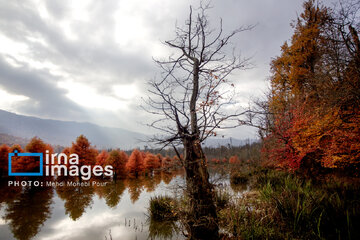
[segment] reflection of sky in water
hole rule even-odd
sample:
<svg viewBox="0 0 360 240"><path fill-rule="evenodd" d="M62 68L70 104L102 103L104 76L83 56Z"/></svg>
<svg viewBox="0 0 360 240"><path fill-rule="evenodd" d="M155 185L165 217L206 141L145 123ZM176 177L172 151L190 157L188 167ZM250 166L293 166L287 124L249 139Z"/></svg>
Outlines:
<svg viewBox="0 0 360 240"><path fill-rule="evenodd" d="M51 209L51 217L45 221L39 232L34 239L48 240L73 239L87 239L92 240L105 239L105 235L109 240L109 229L113 239L135 239L139 240L148 238L148 228L145 215L149 202L150 197L158 195L173 194L173 190L169 187L183 183L182 177L178 176L172 179L171 183L167 185L162 181L153 192L147 192L142 186L142 191L138 200L134 203L132 203L128 189L126 189L120 197L120 202L113 208L107 206L104 198L100 198L95 192L91 204L85 210L81 217L74 221L65 214L64 201L60 199L54 190L53 202L50 207ZM1 217L0 222L0 240L5 240L14 239L13 235L5 221ZM7 206L3 203L1 207L0 213L3 218ZM174 239L181 239L181 236L174 236ZM125 227L125 219L128 221Z"/></svg>

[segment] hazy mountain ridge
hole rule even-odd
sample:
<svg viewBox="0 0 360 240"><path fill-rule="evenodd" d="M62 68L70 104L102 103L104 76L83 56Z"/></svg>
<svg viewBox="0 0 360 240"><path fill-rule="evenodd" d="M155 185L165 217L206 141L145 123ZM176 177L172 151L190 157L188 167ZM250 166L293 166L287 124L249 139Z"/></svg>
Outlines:
<svg viewBox="0 0 360 240"><path fill-rule="evenodd" d="M142 148L146 145L148 145L145 141L148 137L147 135L119 128L104 127L94 124L86 122L62 121L58 120L44 119L16 114L2 110L0 110L0 137L0 141L9 145L16 143L24 145L33 137L36 136L53 145L70 146L71 144L79 135L84 134L89 140L89 141L99 149L104 148L119 148L129 150L139 147ZM253 140L241 140L234 138L210 138L205 141L204 146L210 147L227 146L241 146L255 141Z"/></svg>
<svg viewBox="0 0 360 240"><path fill-rule="evenodd" d="M39 118L20 115L5 111L0 110L0 133L4 133L10 135L28 139L37 136L44 140L47 143L65 146L70 146L71 144L79 135L84 134L92 144L97 146L97 148L112 148L119 147L125 149L131 149L135 147L141 147L146 144L140 142L140 140L146 140L146 135L140 133L134 132L119 128L112 128L99 126L91 123L76 122L70 121L63 121Z"/></svg>
<svg viewBox="0 0 360 240"><path fill-rule="evenodd" d="M14 136L8 134L0 133L0 145L5 144L9 146L11 146L15 144L19 144L23 149L26 145L26 144L31 140L23 138Z"/></svg>

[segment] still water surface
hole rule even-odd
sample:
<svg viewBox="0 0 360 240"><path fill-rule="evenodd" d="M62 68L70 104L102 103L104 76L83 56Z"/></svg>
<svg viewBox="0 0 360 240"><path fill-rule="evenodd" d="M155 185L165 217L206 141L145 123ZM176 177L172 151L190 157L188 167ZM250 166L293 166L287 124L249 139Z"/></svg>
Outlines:
<svg viewBox="0 0 360 240"><path fill-rule="evenodd" d="M179 187L184 186L184 176L182 172L156 174L152 178L144 177L137 179L130 179L113 182L107 182L105 186L69 187L65 186L24 188L18 187L8 187L6 182L1 184L0 201L0 212L1 216L0 223L0 240L8 240L13 239L26 240L30 239L49 240L72 239L76 240L85 239L89 240L108 239L140 240L149 239L185 239L182 235L172 230L170 226L158 226L150 224L146 215L150 198L159 195L176 195L183 194Z"/></svg>

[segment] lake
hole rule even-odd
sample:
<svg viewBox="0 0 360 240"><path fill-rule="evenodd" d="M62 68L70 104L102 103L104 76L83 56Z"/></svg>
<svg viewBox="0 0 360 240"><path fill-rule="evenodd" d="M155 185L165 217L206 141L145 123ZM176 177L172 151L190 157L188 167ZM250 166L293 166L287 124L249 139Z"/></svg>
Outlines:
<svg viewBox="0 0 360 240"><path fill-rule="evenodd" d="M0 240L19 239L23 240L32 239L46 240L69 239L85 239L89 240L112 239L140 240L145 239L185 239L180 231L178 233L169 226L157 226L148 222L146 214L150 198L159 195L177 195L182 194L181 188L185 185L183 170L170 173L163 172L150 177L141 177L137 179L130 179L113 181L91 180L89 186L64 186L44 187L9 187L7 181L1 183L0 210L1 217L0 224ZM67 180L57 179L58 183L66 183ZM94 181L100 185L91 186L91 181ZM221 180L223 185L229 180ZM213 180L215 175L212 175Z"/></svg>

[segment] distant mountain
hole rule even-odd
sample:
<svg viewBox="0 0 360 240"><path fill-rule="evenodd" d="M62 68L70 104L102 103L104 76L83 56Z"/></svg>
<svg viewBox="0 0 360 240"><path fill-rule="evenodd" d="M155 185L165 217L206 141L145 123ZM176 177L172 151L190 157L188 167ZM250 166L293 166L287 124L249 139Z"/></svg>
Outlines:
<svg viewBox="0 0 360 240"><path fill-rule="evenodd" d="M134 132L119 128L112 128L99 126L95 124L83 122L64 121L45 119L20 115L5 111L0 110L0 133L9 135L16 136L22 138L29 139L35 136L39 137L46 142L55 145L70 146L73 141L80 135L83 134L88 138L90 142L98 148L113 148L132 149L136 147L142 147L146 144L140 141L142 140L146 140L146 135L140 133Z"/></svg>
<svg viewBox="0 0 360 240"><path fill-rule="evenodd" d="M54 145L69 146L79 135L83 134L88 138L90 142L98 148L119 148L129 150L139 147L142 148L148 144L142 141L147 139L148 136L143 134L119 128L104 127L94 124L85 122L63 121L47 119L44 119L15 114L7 111L0 110L0 144L5 143L9 145L16 143L24 146L31 138L35 136L39 137L46 142ZM208 138L203 145L208 147L229 146L240 146L257 141L253 139L241 140L234 138Z"/></svg>
<svg viewBox="0 0 360 240"><path fill-rule="evenodd" d="M30 140L25 138L17 137L11 135L0 133L0 145L5 144L9 146L11 146L15 144L19 144L22 148L24 148Z"/></svg>

